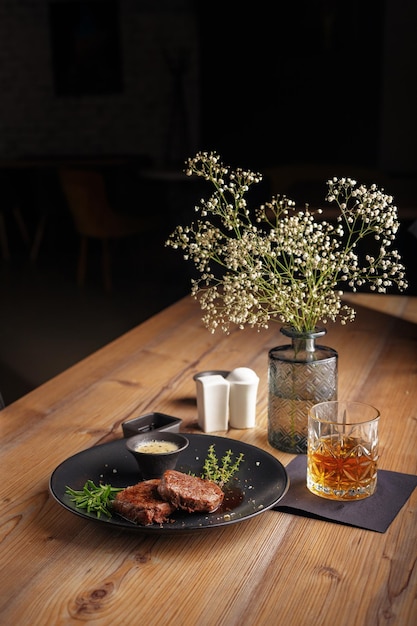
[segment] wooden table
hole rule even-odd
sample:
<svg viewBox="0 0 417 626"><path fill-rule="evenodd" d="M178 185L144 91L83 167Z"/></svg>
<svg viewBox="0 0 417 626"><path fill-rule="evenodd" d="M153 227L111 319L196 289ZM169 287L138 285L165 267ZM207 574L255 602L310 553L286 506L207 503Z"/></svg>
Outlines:
<svg viewBox="0 0 417 626"><path fill-rule="evenodd" d="M417 528L416 519L417 489L384 534L269 510L244 522L175 537L121 530L81 518L62 508L48 493L49 478L56 466L73 454L97 444L122 437L121 421L155 410L183 418L183 432L197 433L194 373L199 370L248 366L260 375L256 425L255 429L215 433L262 447L286 465L293 457L269 447L266 436L267 388L267 350L285 341L276 324L262 333L250 330L211 335L202 326L199 306L188 296L1 411L1 518L0 623L4 626L89 624L100 625L273 625L368 626L376 624L406 626L417 623ZM417 415L417 326L410 322L358 306L356 321L348 326L329 325L325 343L339 351L339 397L371 402L381 409L381 468L413 474L417 473L416 435Z"/></svg>

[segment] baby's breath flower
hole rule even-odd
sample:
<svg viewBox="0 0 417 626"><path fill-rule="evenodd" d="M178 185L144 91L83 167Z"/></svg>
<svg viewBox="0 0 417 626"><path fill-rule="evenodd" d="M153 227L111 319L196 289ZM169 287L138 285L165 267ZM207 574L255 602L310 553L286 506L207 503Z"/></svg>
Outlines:
<svg viewBox="0 0 417 626"><path fill-rule="evenodd" d="M192 261L201 278L192 280L190 294L200 302L203 313L203 322L212 333L219 329L228 334L232 326L266 328L271 320L287 324L299 331L311 331L321 322L340 320L343 325L354 320L355 312L350 306L340 304L343 296L342 284L346 283L353 292L367 284L372 292L385 293L388 287L395 285L402 291L408 287L398 251L390 249L399 225L393 199L373 184L368 188L349 178L334 178L328 181L327 202L336 204L340 211L335 224L314 218L323 210L311 211L307 204L303 211L296 209L295 202L285 196L276 196L253 211L249 210L244 194L255 184L262 180L262 176L249 171L225 167L216 153L201 152L187 161L186 175L199 175L214 185L215 191L208 200L202 199L195 209L201 218L187 227L177 226L165 244L183 251L184 259ZM359 258L358 243L367 238L373 239L372 253Z"/></svg>

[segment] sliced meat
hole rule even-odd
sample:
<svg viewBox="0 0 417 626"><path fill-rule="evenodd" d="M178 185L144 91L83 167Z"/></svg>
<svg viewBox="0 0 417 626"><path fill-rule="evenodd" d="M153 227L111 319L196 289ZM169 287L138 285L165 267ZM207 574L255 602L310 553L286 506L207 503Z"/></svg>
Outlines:
<svg viewBox="0 0 417 626"><path fill-rule="evenodd" d="M158 492L162 498L177 507L191 513L196 512L211 512L217 509L223 501L224 497L224 493L218 485L211 481L179 472L175 470L168 470L163 474L158 487Z"/></svg>
<svg viewBox="0 0 417 626"><path fill-rule="evenodd" d="M177 508L172 504L162 499L158 492L158 487L160 483L160 479L151 479L128 487L118 493L113 501L113 508L122 516L133 522L146 526L155 523L162 523L170 521L168 516Z"/></svg>

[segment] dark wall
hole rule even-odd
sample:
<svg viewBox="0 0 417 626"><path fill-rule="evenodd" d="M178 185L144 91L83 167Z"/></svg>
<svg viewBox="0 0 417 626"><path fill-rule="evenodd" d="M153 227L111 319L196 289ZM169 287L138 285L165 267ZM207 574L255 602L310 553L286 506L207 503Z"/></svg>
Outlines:
<svg viewBox="0 0 417 626"><path fill-rule="evenodd" d="M415 64L409 56L417 51L415 44L403 52L402 39L411 39L413 30L403 30L417 18L413 3L375 0L301 0L297 2L272 4L260 1L246 14L238 3L227 3L227 12L221 10L224 3L217 0L198 7L202 55L201 69L202 91L202 145L208 149L215 148L226 156L226 160L257 167L298 162L353 164L357 166L394 168L408 153L397 149L394 155L388 146L381 146L382 138L388 139L391 133L383 132L385 126L395 127L394 137L403 129L406 142L411 120L407 118L409 95L416 81ZM392 79L401 71L406 74L412 72L409 84L403 81L396 88L395 100L388 110L385 103ZM413 152L399 168L411 168L409 162L417 156L411 144L406 149ZM386 156L391 163L382 163L382 151Z"/></svg>
<svg viewBox="0 0 417 626"><path fill-rule="evenodd" d="M83 154L137 154L150 156L156 165L179 164L194 149L215 149L232 163L257 168L295 163L330 163L382 168L402 173L417 172L417 132L415 114L417 107L417 2L411 0L303 0L273 4L260 0L247 7L235 0L202 2L198 0L109 0L85 3L68 0L1 0L0 5L0 157L15 158L24 155ZM88 72L88 61L81 67L82 89L73 89L66 73L62 84L58 70L68 65L57 60L57 49L65 56L68 47L58 26L67 24L66 12L84 4L116 6L118 19L117 44L111 47L118 60L116 74L109 71L109 62L104 64L111 86L98 81L97 71Z"/></svg>

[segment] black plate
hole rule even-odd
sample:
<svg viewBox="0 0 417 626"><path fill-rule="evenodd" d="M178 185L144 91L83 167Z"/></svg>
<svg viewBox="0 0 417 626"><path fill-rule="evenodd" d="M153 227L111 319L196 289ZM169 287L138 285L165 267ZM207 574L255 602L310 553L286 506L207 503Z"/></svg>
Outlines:
<svg viewBox="0 0 417 626"><path fill-rule="evenodd" d="M285 494L289 487L288 475L283 465L270 454L257 447L235 440L210 435L186 434L190 444L181 456L176 469L186 473L191 472L197 475L201 474L204 462L210 445L214 443L216 456L220 459L230 449L235 459L242 451L244 457L233 485L232 511L216 512L208 514L177 512L171 516L172 522L159 525L140 526L126 520L114 513L111 518L97 516L75 507L66 493L67 486L77 490L82 489L88 478L97 484L101 481L116 487L125 487L137 483L140 479L135 459L126 449L126 440L122 439L90 448L67 459L56 468L50 477L50 492L60 505L79 516L118 528L124 528L154 533L173 533L198 530L228 525L249 519L275 506Z"/></svg>

